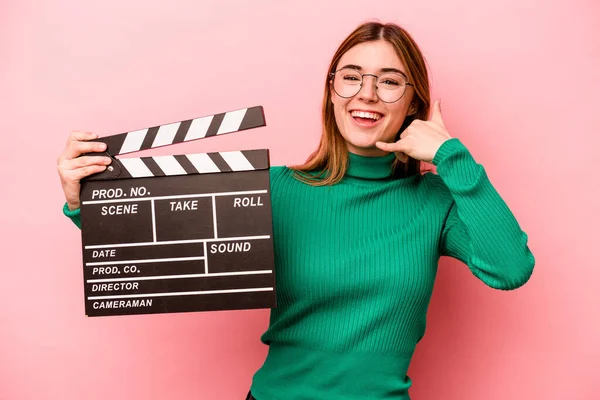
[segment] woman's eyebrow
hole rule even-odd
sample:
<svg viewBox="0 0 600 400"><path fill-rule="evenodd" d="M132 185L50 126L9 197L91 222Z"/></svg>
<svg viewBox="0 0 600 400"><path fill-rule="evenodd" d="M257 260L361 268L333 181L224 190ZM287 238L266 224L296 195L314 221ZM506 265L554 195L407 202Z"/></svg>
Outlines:
<svg viewBox="0 0 600 400"><path fill-rule="evenodd" d="M338 69L348 68L353 69L360 71L362 70L362 67L357 65L352 64L348 64Z"/></svg>
<svg viewBox="0 0 600 400"><path fill-rule="evenodd" d="M384 73L389 72L394 72L402 75L406 78L407 78L407 74L402 71L398 69L394 68L383 68L379 70Z"/></svg>
<svg viewBox="0 0 600 400"><path fill-rule="evenodd" d="M381 68L379 71L384 73L391 72L399 73L400 74L406 78L408 78L405 72L402 71L396 68ZM346 68L348 68L358 70L356 71L361 71L363 70L361 66L353 64L348 64L344 66L339 69Z"/></svg>

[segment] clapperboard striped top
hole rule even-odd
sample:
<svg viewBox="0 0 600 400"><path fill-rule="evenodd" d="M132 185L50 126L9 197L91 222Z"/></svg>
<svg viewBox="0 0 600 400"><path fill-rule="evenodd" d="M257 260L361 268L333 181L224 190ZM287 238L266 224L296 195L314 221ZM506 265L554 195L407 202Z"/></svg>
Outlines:
<svg viewBox="0 0 600 400"><path fill-rule="evenodd" d="M112 155L119 155L153 148L235 132L265 125L263 110L261 106L256 106L197 118L114 135L100 139L109 146L107 152Z"/></svg>
<svg viewBox="0 0 600 400"><path fill-rule="evenodd" d="M104 137L97 140L107 144L107 154L115 156L210 137L265 126L265 120L262 106L256 106L167 124ZM133 178L242 171L265 169L269 167L268 150L243 150L206 153L114 159L113 168L118 168L118 178ZM88 180L107 179L107 174L102 173L91 177Z"/></svg>
<svg viewBox="0 0 600 400"><path fill-rule="evenodd" d="M268 168L268 158L265 150L245 150L239 151L204 153L148 157L134 158L126 158L120 159L123 169L120 175L121 178L134 178L158 176L166 176L211 173L239 171L250 171Z"/></svg>

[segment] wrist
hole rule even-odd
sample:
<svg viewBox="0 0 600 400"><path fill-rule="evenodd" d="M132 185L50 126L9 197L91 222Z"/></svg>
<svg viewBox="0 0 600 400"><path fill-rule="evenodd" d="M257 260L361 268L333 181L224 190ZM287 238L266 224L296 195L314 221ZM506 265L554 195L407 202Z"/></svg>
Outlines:
<svg viewBox="0 0 600 400"><path fill-rule="evenodd" d="M67 202L65 202L63 208L63 212L65 215L70 217L78 215L80 212L80 204L78 203L71 203Z"/></svg>
<svg viewBox="0 0 600 400"><path fill-rule="evenodd" d="M461 141L457 138L452 137L445 140L440 146L431 162L432 164L436 165L438 164L452 154L463 149L464 145L460 142Z"/></svg>

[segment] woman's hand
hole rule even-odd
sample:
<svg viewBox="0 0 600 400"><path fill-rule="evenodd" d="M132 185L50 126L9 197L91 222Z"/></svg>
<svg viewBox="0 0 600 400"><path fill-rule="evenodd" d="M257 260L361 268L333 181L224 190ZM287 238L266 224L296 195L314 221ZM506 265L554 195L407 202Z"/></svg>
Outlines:
<svg viewBox="0 0 600 400"><path fill-rule="evenodd" d="M444 125L441 112L440 100L436 100L434 103L431 117L429 121L415 120L404 130L397 142L393 143L377 142L376 145L379 149L389 152L395 152L398 159L406 164L408 157L431 163L441 145L451 137Z"/></svg>
<svg viewBox="0 0 600 400"><path fill-rule="evenodd" d="M80 207L80 180L87 176L104 171L111 162L111 157L91 156L85 156L79 157L81 154L104 151L106 147L105 143L93 142L87 142L98 137L96 134L85 132L71 132L65 148L58 158L57 163L57 167L66 201L70 210L74 210Z"/></svg>

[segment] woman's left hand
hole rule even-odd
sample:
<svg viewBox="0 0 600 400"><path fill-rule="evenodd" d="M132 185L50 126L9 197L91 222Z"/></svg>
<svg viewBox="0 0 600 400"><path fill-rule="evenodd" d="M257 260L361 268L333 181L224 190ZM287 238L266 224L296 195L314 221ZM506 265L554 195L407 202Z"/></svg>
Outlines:
<svg viewBox="0 0 600 400"><path fill-rule="evenodd" d="M435 100L431 117L429 121L415 120L404 130L397 142L393 143L377 142L376 145L379 149L389 152L395 152L398 159L406 164L409 157L426 162L431 163L441 145L451 137L444 125L441 112L440 100Z"/></svg>

